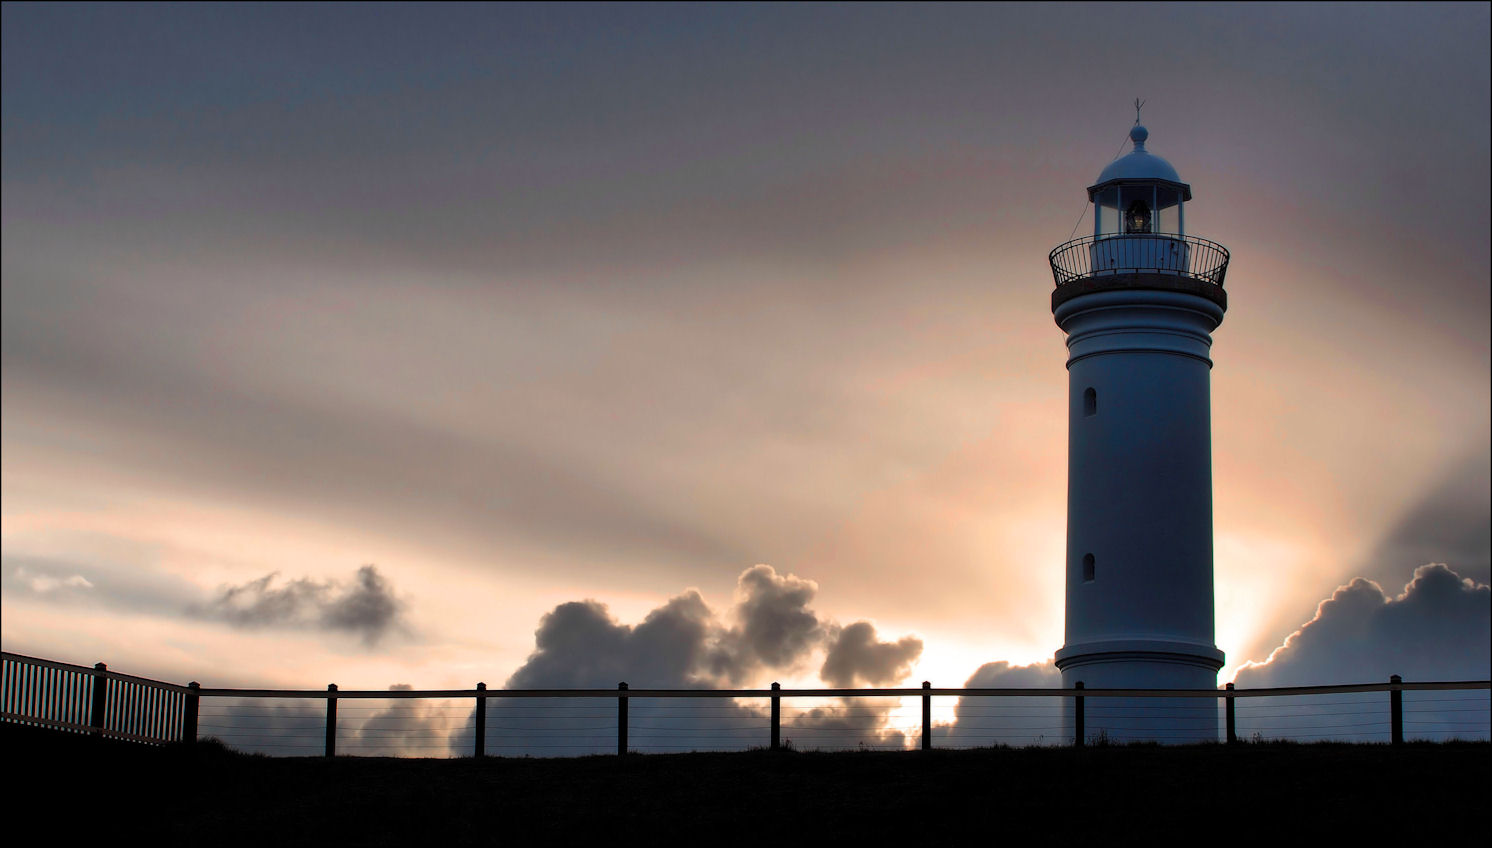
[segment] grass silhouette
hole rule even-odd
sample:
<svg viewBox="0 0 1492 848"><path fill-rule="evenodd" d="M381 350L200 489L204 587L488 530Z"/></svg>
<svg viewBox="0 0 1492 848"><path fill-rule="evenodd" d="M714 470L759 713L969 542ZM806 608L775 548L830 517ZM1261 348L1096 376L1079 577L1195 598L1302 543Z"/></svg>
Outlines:
<svg viewBox="0 0 1492 848"><path fill-rule="evenodd" d="M275 758L237 753L214 741L154 748L4 724L11 819L66 824L69 833L209 839L215 844L303 844L332 840L345 845L483 844L519 837L565 842L596 838L735 845L776 840L966 836L1039 840L1040 844L1092 839L1121 843L1223 837L1274 838L1286 833L1331 837L1443 839L1485 835L1483 804L1492 774L1492 744L1482 742L1388 745L1260 743L1190 746L1108 745L1083 748L940 750L929 752L818 752L798 750L530 759Z"/></svg>

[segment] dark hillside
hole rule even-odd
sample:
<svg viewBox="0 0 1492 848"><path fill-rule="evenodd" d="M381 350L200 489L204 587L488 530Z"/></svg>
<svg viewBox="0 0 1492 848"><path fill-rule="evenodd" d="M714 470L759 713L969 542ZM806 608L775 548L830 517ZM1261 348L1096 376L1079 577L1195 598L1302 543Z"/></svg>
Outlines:
<svg viewBox="0 0 1492 848"><path fill-rule="evenodd" d="M4 725L11 827L31 822L81 841L139 834L159 840L204 839L211 843L365 845L490 843L520 835L564 842L591 837L622 841L789 844L800 839L969 837L998 843L1011 838L1042 843L1097 839L1106 844L1179 840L1284 840L1287 835L1418 842L1485 836L1492 748L1488 743L1412 744L1404 746L1253 744L1234 747L1110 747L877 753L747 752L541 760L275 759L237 755L211 743L187 748L151 748L65 736Z"/></svg>

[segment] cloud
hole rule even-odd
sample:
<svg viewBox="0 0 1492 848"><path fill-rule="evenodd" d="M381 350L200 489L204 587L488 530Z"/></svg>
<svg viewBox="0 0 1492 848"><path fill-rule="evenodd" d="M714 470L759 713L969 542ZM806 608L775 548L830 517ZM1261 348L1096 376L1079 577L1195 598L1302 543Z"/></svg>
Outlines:
<svg viewBox="0 0 1492 848"><path fill-rule="evenodd" d="M464 698L458 707L456 703L423 699L340 699L337 706L337 749L339 754L374 756L429 756L470 755L472 738L468 730L464 746L452 743L452 730L463 713L470 713ZM279 756L316 756L325 750L326 701L322 699L226 699L212 698L203 700L199 716L199 735L218 739L236 750ZM413 688L409 683L390 684L389 691L407 691Z"/></svg>
<svg viewBox="0 0 1492 848"><path fill-rule="evenodd" d="M451 703L424 699L397 699L384 702L358 699L339 702L339 753L375 756L442 756L471 752L470 744L463 750L451 745L453 711L465 710L465 703L454 710ZM410 684L397 683L389 686L389 691L408 691L413 688Z"/></svg>
<svg viewBox="0 0 1492 848"><path fill-rule="evenodd" d="M1486 680L1492 663L1492 587L1461 576L1444 564L1427 564L1417 569L1401 594L1389 596L1377 582L1359 577L1342 586L1318 606L1315 616L1288 637L1264 662L1244 664L1234 680L1239 688L1383 682L1396 673L1407 681ZM1238 732L1245 737L1313 739L1332 738L1384 741L1388 738L1388 695L1381 693L1339 696L1244 699L1238 705ZM1406 737L1415 738L1488 737L1486 690L1407 692L1404 696Z"/></svg>
<svg viewBox="0 0 1492 848"><path fill-rule="evenodd" d="M625 680L631 688L717 688L721 683L708 656L722 657L730 652L721 642L736 643L740 636L724 628L696 590L687 590L651 612L635 627L617 622L602 603L592 600L562 603L543 616L535 636L535 652L508 678L506 689L575 688L613 688ZM612 699L496 699L489 700L488 751L500 755L563 756L608 752L615 749L617 703ZM762 722L761 713L731 700L631 702L629 730L632 747L652 750L742 748L763 744L765 734L750 731ZM474 716L450 741L454 755L471 752L474 733ZM745 667L732 661L732 670Z"/></svg>
<svg viewBox="0 0 1492 848"><path fill-rule="evenodd" d="M402 614L403 604L395 597L391 586L372 564L359 568L350 586L335 580L320 581L304 577L277 587L277 572L240 585L224 587L217 597L199 611L203 614L245 628L269 627L304 628L354 633L367 645L374 645L390 633L403 628Z"/></svg>
<svg viewBox="0 0 1492 848"><path fill-rule="evenodd" d="M900 704L898 699L840 698L833 704L796 709L792 704L784 704L781 733L785 743L800 749L829 748L866 748L898 750L907 747L906 735L901 731L887 726L887 715Z"/></svg>
<svg viewBox="0 0 1492 848"><path fill-rule="evenodd" d="M1442 563L1420 566L1399 595L1388 595L1377 582L1359 577L1342 586L1264 662L1244 664L1234 680L1240 689L1387 681L1395 672L1408 680L1485 680L1492 664L1492 586L1462 577ZM1236 728L1243 738L1330 739L1388 741L1388 695L1381 693L1339 695L1239 699ZM935 726L935 746L1068 744L1061 732L1061 698L981 698L972 696L958 699L951 722ZM1488 694L1480 691L1405 693L1405 733L1410 738L1487 738ZM1021 667L995 661L980 667L964 685L968 688L1061 688L1061 673L1048 661ZM1104 706L1095 701L1089 704L1091 728Z"/></svg>
<svg viewBox="0 0 1492 848"><path fill-rule="evenodd" d="M62 593L69 593L81 590L90 590L94 588L94 584L80 574L63 577L43 573L39 574L22 567L16 567L13 573L14 579L34 594L43 595Z"/></svg>
<svg viewBox="0 0 1492 848"><path fill-rule="evenodd" d="M903 678L922 650L921 640L907 636L896 642L879 642L872 624L861 621L844 628L822 619L809 606L818 591L817 583L758 564L740 574L733 605L721 615L710 609L698 592L691 589L666 601L634 626L616 621L604 604L594 600L564 602L542 617L535 635L535 651L508 679L505 689L612 688L624 680L632 688L737 688L764 683L768 674L786 674L803 665L816 651L827 650L822 677L838 686L856 679L886 684ZM493 754L554 756L607 752L615 748L617 703L613 700L493 698L489 701L488 750ZM629 743L642 750L743 749L768 743L766 702L719 699L635 699L629 702ZM786 739L796 732L799 747L903 746L904 736L885 725L896 700L856 700L825 705L784 704L783 732ZM475 718L450 737L452 754L466 754L472 747Z"/></svg>
<svg viewBox="0 0 1492 848"><path fill-rule="evenodd" d="M630 626L615 621L604 604L591 600L561 604L544 616L536 633L536 652L507 680L507 689L566 688L613 688L625 680L631 688L714 688L715 683L703 661L713 634L719 629L700 595L691 589L649 613L641 624ZM616 750L617 706L615 699L495 699L489 700L487 750L495 755L564 756L604 753ZM642 750L739 749L762 744L766 735L748 730L761 722L761 713L732 700L629 701L629 747ZM474 717L451 740L452 753L464 754L473 750Z"/></svg>
<svg viewBox="0 0 1492 848"><path fill-rule="evenodd" d="M1004 661L987 663L979 668L965 683L965 688L1061 688L1061 673L1051 661L1021 666L1013 666Z"/></svg>
<svg viewBox="0 0 1492 848"><path fill-rule="evenodd" d="M633 687L668 687L701 685L708 682L699 669L714 618L697 591L689 590L649 613L642 623L633 627L614 620L605 605L593 600L563 603L543 616L535 635L536 648L525 664L509 678L505 688L607 688L626 680Z"/></svg>
<svg viewBox="0 0 1492 848"><path fill-rule="evenodd" d="M332 598L322 609L322 626L329 629L359 633L367 643L373 644L397 624L401 606L386 579L370 564L359 569L353 586Z"/></svg>
<svg viewBox="0 0 1492 848"><path fill-rule="evenodd" d="M743 572L738 579L734 614L737 624L719 635L709 658L710 671L735 685L746 679L759 668L790 670L824 637L824 630L817 616L808 606L819 589L815 582L790 575L779 575L771 566L759 564Z"/></svg>
<svg viewBox="0 0 1492 848"><path fill-rule="evenodd" d="M724 616L714 613L695 589L686 590L652 611L636 626L618 622L601 602L592 599L562 603L543 616L535 633L535 650L504 684L507 689L560 688L612 688L624 680L633 688L727 687L745 685L761 671L787 671L799 664L822 641L823 625L807 605L818 589L815 582L779 573L769 566L757 565L743 572L738 581L736 604Z"/></svg>
<svg viewBox="0 0 1492 848"><path fill-rule="evenodd" d="M127 552L111 551L98 557L69 558L60 559L7 553L0 562L0 590L13 598L54 604L111 607L138 613L180 615L183 608L201 600L200 591L189 583L132 560Z"/></svg>
<svg viewBox="0 0 1492 848"><path fill-rule="evenodd" d="M909 636L893 643L877 641L875 627L868 622L861 621L842 628L834 628L829 640L830 646L819 676L834 687L852 687L859 681L871 686L893 683L902 679L909 673L911 664L921 655L923 644L920 639Z"/></svg>
<svg viewBox="0 0 1492 848"><path fill-rule="evenodd" d="M1386 681L1395 672L1410 680L1487 679L1492 652L1489 645L1492 587L1464 578L1442 563L1420 566L1399 596L1391 597L1374 581L1356 577L1319 605L1313 618L1293 633L1263 663L1249 663L1240 668L1235 681L1240 688Z"/></svg>
<svg viewBox="0 0 1492 848"><path fill-rule="evenodd" d="M1061 736L1062 698L960 697L954 708L954 722L934 729L934 744L943 747L982 747L996 745L1028 746L1065 744L1070 741ZM965 682L965 688L1019 688L1023 689L1062 688L1061 672L1049 661L1015 667L1004 661L985 663Z"/></svg>
<svg viewBox="0 0 1492 848"><path fill-rule="evenodd" d="M218 739L228 746L241 751L279 756L314 756L324 752L326 712L325 701L308 699L229 699L207 698L202 701L199 711L198 732L201 737ZM339 715L339 738L344 727Z"/></svg>
<svg viewBox="0 0 1492 848"><path fill-rule="evenodd" d="M392 633L407 631L404 601L400 600L384 575L372 564L359 568L350 581L303 578L285 582L275 572L238 585L225 586L212 593L130 555L127 548L115 545L100 556L66 560L7 554L0 563L0 586L8 598L38 603L115 609L133 614L167 618L222 621L241 628L297 628L354 634L370 647Z"/></svg>

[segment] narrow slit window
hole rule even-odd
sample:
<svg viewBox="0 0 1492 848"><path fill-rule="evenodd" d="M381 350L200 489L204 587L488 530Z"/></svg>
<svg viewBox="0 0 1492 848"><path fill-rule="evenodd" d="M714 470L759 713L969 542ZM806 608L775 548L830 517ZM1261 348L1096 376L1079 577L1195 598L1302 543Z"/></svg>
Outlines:
<svg viewBox="0 0 1492 848"><path fill-rule="evenodd" d="M1085 417L1090 417L1096 415L1097 411L1097 396L1096 389L1090 387L1085 390L1083 398L1083 413Z"/></svg>
<svg viewBox="0 0 1492 848"><path fill-rule="evenodd" d="M1093 582L1095 578L1095 557L1090 553L1084 555L1083 562L1083 582Z"/></svg>

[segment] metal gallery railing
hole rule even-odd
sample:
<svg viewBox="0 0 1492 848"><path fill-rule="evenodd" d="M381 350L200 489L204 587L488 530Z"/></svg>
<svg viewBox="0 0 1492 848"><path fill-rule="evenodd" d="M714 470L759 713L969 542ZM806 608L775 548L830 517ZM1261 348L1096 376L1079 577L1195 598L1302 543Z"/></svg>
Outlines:
<svg viewBox="0 0 1492 848"><path fill-rule="evenodd" d="M466 721L457 733L437 733L443 754L487 756L490 718L504 722L498 731L529 735L524 751L586 753L660 750L658 738L675 740L661 750L717 750L721 744L772 749L795 747L790 734L798 735L799 747L817 747L824 733L841 732L856 715L885 718L888 699L920 705L920 730L898 735L894 748L982 747L978 721L995 715L1007 731L1019 730L1020 717L1040 714L1049 723L1044 731L1012 734L1024 744L1086 744L1128 741L1121 729L1136 712L1195 725L1199 710L1186 704L1213 700L1211 739L1230 743L1255 739L1343 737L1401 743L1408 738L1487 738L1490 734L1487 697L1492 681L1404 682L1396 675L1384 683L1256 689L1180 690L966 688L792 689L633 689L623 682L615 689L488 690L483 683L470 690L340 690L335 684L319 690L204 688L195 683L182 686L109 672L103 663L91 668L4 653L2 721L150 743L195 742L200 735L221 738L232 747L254 748L234 732L255 721L255 705L279 716L257 732L298 738L284 747L301 754L337 756L339 740L351 733L373 752L391 747L406 752L415 746L398 744L398 738L418 735L429 711L402 723L387 718L412 718L396 707L357 711L361 704L450 704L453 717ZM1405 720L1405 692L1441 693L1452 701ZM1246 706L1294 700L1305 701L1305 712L1247 710ZM953 720L934 723L934 699L954 704ZM784 705L810 704L827 698L837 703L831 708L794 708L784 722ZM350 722L339 716L339 710L352 711ZM855 704L881 706L857 712ZM659 709L671 703L690 709ZM1049 705L1031 712L1031 702ZM1476 701L1454 700L1468 694Z"/></svg>
<svg viewBox="0 0 1492 848"><path fill-rule="evenodd" d="M1063 243L1051 251L1049 258L1056 287L1079 280L1124 275L1153 275L1186 278L1222 287L1230 257L1228 250L1220 244L1190 235L1143 234L1087 236Z"/></svg>

